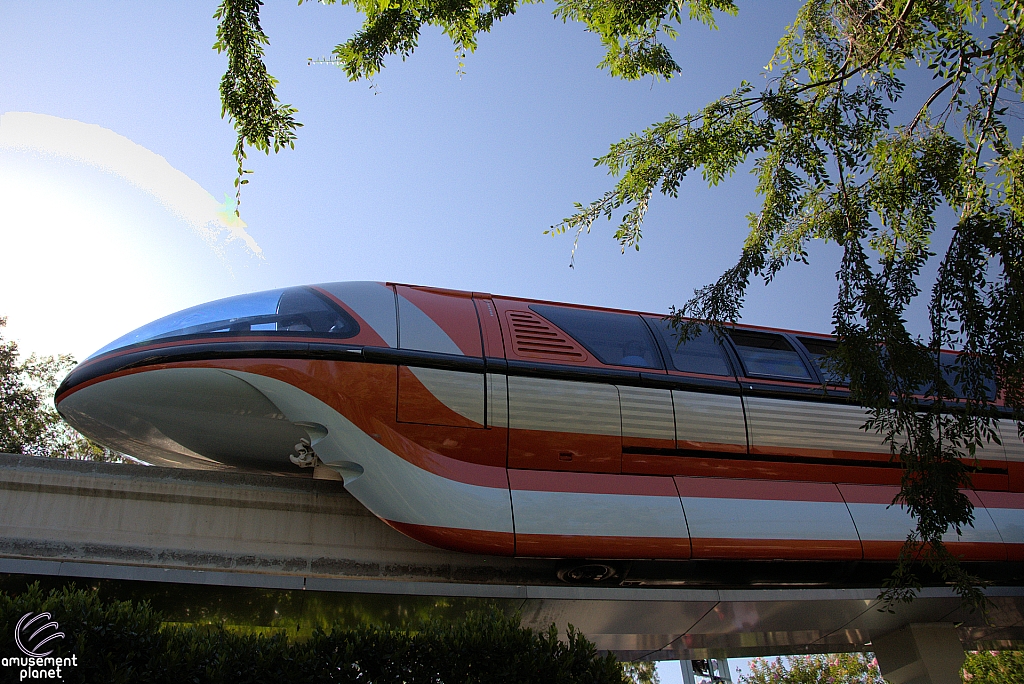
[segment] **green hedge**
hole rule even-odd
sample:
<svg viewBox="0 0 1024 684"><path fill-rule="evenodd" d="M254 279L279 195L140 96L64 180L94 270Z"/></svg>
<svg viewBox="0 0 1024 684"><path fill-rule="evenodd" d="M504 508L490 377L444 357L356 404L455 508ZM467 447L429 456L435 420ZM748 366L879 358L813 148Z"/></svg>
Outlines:
<svg viewBox="0 0 1024 684"><path fill-rule="evenodd" d="M0 636L0 658L23 657L14 643L15 624L26 613L50 612L66 635L53 655L76 655L77 667L63 669L61 682L146 682L176 684L338 683L367 684L445 684L496 683L623 684L622 668L613 656L599 657L593 645L572 629L561 642L553 625L546 633L520 627L517 618L507 617L496 611L474 614L462 622L427 622L416 632L377 627L316 631L308 640L291 642L281 635L242 634L219 627L164 625L160 615L144 602L102 601L95 591L66 588L45 593L35 586L20 594L0 594ZM20 667L0 667L2 681L19 681Z"/></svg>

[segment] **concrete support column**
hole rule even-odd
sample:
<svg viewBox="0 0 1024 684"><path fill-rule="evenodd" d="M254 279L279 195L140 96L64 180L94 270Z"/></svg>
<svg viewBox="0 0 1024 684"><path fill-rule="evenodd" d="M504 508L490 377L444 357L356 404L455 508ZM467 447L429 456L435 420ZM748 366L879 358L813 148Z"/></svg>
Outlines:
<svg viewBox="0 0 1024 684"><path fill-rule="evenodd" d="M953 625L949 623L928 623L924 624L911 624L881 637L872 639L872 647L878 662L882 675L889 684L961 684L961 671L965 657L963 648Z"/></svg>

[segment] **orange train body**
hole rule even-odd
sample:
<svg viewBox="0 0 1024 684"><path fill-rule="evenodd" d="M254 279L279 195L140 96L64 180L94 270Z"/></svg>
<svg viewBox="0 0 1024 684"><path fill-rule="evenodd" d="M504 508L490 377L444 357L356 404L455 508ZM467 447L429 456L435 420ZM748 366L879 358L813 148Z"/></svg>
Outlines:
<svg viewBox="0 0 1024 684"><path fill-rule="evenodd" d="M344 478L346 489L395 530L428 544L462 552L553 558L855 561L893 560L914 521L893 503L901 473L878 435L861 429L867 416L841 385L828 385L816 361L830 340L824 336L740 326L724 341L707 334L678 346L659 316L386 283L333 283L272 291L212 302L156 321L106 346L74 369L56 393L57 410L77 429L97 442L155 464L205 468L237 468L300 476L309 465ZM1024 447L1009 416L998 422L1003 444L991 443L980 452L973 477L974 526L946 539L953 552L970 561L1020 561L1024 556Z"/></svg>

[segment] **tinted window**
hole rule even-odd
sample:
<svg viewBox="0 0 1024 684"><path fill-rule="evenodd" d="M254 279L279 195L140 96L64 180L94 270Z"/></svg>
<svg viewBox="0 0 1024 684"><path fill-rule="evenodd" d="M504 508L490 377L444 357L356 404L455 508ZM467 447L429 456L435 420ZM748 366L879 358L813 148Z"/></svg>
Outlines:
<svg viewBox="0 0 1024 684"><path fill-rule="evenodd" d="M940 357L941 371L945 381L950 387L954 395L958 398L966 398L967 391L960 382L957 382L958 360L959 355L948 352L941 352ZM996 397L996 389L994 380L990 379L985 379L984 384L986 391L985 393L989 401L994 401Z"/></svg>
<svg viewBox="0 0 1024 684"><path fill-rule="evenodd" d="M817 338L799 337L798 340L804 347L812 359L830 383L845 385L849 385L849 377L836 378L825 366L825 357L836 349L839 345L836 341Z"/></svg>
<svg viewBox="0 0 1024 684"><path fill-rule="evenodd" d="M940 356L941 370L943 378L957 398L965 398L966 392L956 378L958 354L943 351ZM823 373L827 372L823 365L825 356L837 348L839 344L833 340L824 340L816 338L799 337L798 339L821 369ZM995 381L987 378L984 383L988 400L994 400L996 395ZM830 377L829 381L838 384L849 384L849 376L837 381ZM926 393L926 387L920 387L918 393Z"/></svg>
<svg viewBox="0 0 1024 684"><path fill-rule="evenodd" d="M659 369L663 368L660 356L649 330L639 315L614 313L543 305L531 305L530 309L553 323L574 338L603 363L612 365Z"/></svg>
<svg viewBox="0 0 1024 684"><path fill-rule="evenodd" d="M343 338L352 337L359 332L358 323L346 312L310 288L297 287L238 296L211 302L177 312L148 324L116 340L91 356L95 356L114 349L153 340L184 336L214 334L235 335L284 333L290 335L312 334Z"/></svg>
<svg viewBox="0 0 1024 684"><path fill-rule="evenodd" d="M724 351L712 332L702 326L700 334L680 344L678 333L666 319L646 318L662 337L669 352L672 366L678 371L727 376L733 376L732 371L726 359Z"/></svg>
<svg viewBox="0 0 1024 684"><path fill-rule="evenodd" d="M730 335L748 375L770 376L788 379L810 381L812 377L799 355L782 335L742 330L732 330Z"/></svg>

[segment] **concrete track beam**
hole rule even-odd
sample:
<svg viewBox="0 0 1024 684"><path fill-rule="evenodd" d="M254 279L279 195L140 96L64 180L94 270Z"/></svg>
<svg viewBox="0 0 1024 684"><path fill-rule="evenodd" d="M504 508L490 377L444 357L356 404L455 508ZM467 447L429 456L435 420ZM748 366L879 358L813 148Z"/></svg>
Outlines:
<svg viewBox="0 0 1024 684"><path fill-rule="evenodd" d="M879 612L877 587L831 588L824 586L648 586L635 584L584 586L559 583L556 559L511 558L457 553L433 548L405 537L369 513L339 482L231 472L199 471L0 455L0 574L88 578L122 581L372 595L390 598L397 611L407 596L494 599L514 604L528 627L576 626L600 648L630 659L687 659L866 650L875 635L887 635L908 624L959 623L960 638L973 648L1011 648L1024 643L1024 586L997 586L985 590L990 602L988 617L968 613L949 587L926 587L912 604L899 606L895 613Z"/></svg>

